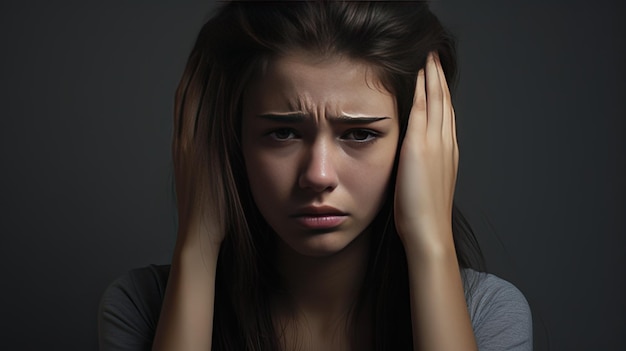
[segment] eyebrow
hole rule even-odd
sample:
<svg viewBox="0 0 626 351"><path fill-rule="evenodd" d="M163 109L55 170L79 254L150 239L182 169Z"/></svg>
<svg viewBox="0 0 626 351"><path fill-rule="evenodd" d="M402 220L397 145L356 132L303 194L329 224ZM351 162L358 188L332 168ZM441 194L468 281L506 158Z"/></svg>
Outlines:
<svg viewBox="0 0 626 351"><path fill-rule="evenodd" d="M299 123L303 122L308 118L306 114L298 112L294 113L278 114L263 114L259 115L260 118L267 119L275 122L286 123ZM330 118L331 121L343 124L367 124L377 122L382 120L391 119L391 118L387 116L377 117L356 117L344 115L339 116Z"/></svg>

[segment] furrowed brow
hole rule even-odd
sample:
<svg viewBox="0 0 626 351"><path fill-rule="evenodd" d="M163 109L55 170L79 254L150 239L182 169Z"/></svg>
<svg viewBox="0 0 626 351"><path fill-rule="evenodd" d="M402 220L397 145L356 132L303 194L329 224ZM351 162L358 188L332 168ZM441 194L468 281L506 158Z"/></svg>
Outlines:
<svg viewBox="0 0 626 351"><path fill-rule="evenodd" d="M273 114L275 113L262 114L257 117L269 120L274 122L283 123L299 123L303 122L307 119L307 115L299 112L293 113L286 113L284 114L280 113ZM331 117L330 120L335 123L342 124L352 124L356 125L361 124L368 124L377 122L383 120L392 119L386 116L376 117L358 117L343 115L335 117Z"/></svg>
<svg viewBox="0 0 626 351"><path fill-rule="evenodd" d="M386 116L378 117L357 117L342 115L343 116L334 117L333 116L332 121L342 124L368 124L377 122L382 120L391 119L391 118Z"/></svg>

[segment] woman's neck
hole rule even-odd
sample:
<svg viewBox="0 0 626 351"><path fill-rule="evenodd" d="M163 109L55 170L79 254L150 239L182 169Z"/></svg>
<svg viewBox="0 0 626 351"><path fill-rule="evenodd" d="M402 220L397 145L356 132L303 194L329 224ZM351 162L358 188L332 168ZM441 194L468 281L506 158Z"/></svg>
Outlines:
<svg viewBox="0 0 626 351"><path fill-rule="evenodd" d="M282 326L289 325L288 320L294 320L301 327L308 328L310 335L318 338L331 337L339 337L336 333L346 330L345 326L355 327L360 329L364 326L352 326L350 318L352 310L358 300L367 269L370 244L370 233L363 233L340 252L324 257L309 257L301 255L279 240L276 261L276 267L282 279L283 284L288 294L287 299L283 296L276 296L275 303L275 315L279 321L287 322Z"/></svg>

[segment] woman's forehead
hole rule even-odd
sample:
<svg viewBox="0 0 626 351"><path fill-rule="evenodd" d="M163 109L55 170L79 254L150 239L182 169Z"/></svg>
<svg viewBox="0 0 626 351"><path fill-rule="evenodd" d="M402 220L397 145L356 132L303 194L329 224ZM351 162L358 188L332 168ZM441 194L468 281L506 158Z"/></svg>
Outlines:
<svg viewBox="0 0 626 351"><path fill-rule="evenodd" d="M365 114L388 115L395 110L395 97L384 88L373 67L363 62L354 60L346 56L336 55L322 57L304 52L296 52L291 54L276 57L268 61L263 73L251 82L245 98L247 104L251 104L254 110L274 110L297 111L312 113L319 113L321 109L334 114Z"/></svg>

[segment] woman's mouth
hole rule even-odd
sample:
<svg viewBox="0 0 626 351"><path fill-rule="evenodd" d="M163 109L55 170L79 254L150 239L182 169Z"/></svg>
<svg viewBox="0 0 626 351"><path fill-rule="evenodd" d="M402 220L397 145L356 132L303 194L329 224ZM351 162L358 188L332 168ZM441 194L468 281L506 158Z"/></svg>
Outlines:
<svg viewBox="0 0 626 351"><path fill-rule="evenodd" d="M346 215L324 214L319 215L300 215L293 217L296 219L297 223L306 228L311 229L331 229L339 226L346 220L347 216Z"/></svg>
<svg viewBox="0 0 626 351"><path fill-rule="evenodd" d="M329 206L309 206L299 210L296 214L290 216L295 219L298 224L309 229L331 229L339 226L347 219L348 214Z"/></svg>

